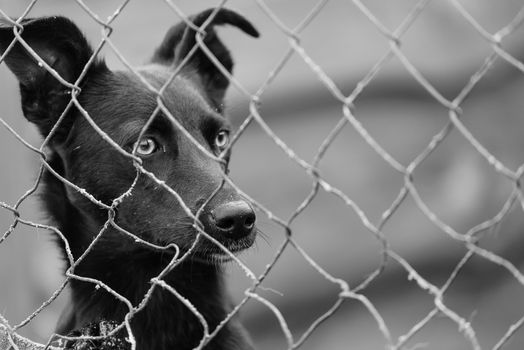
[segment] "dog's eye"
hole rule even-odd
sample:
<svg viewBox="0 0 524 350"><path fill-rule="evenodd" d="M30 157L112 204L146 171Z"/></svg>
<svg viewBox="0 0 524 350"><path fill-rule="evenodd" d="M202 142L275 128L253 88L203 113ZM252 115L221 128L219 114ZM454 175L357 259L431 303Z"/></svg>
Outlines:
<svg viewBox="0 0 524 350"><path fill-rule="evenodd" d="M222 131L219 131L215 138L215 146L221 151L226 148L229 143L229 131L225 130L220 130Z"/></svg>
<svg viewBox="0 0 524 350"><path fill-rule="evenodd" d="M159 147L158 144L153 138L148 137L140 140L136 146L136 152L138 155L147 156L152 154L157 151Z"/></svg>

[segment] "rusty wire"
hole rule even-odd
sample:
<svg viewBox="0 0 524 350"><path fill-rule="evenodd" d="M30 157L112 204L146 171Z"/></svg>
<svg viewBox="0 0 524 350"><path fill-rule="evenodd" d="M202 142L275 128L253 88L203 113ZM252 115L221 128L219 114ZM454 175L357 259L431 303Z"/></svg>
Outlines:
<svg viewBox="0 0 524 350"><path fill-rule="evenodd" d="M331 317L348 298L361 303L373 318L384 339L386 349L404 349L406 343L435 317L442 315L453 321L473 349L481 349L476 333L468 320L446 305L445 293L468 261L476 255L507 270L520 285L524 286L524 274L508 260L478 245L479 233L493 228L500 223L516 205L524 206L524 198L520 183L524 165L512 170L489 152L461 120L461 105L475 87L491 69L496 61L501 60L524 73L524 64L503 48L504 39L511 35L524 21L524 7L515 16L513 20L494 34L483 28L458 0L449 0L457 13L485 40L492 50L454 99L448 99L424 76L402 51L403 36L426 9L431 0L418 0L397 28L391 30L360 0L352 0L354 8L362 13L377 29L390 47L347 96L301 45L301 33L317 15L321 13L328 0L320 0L295 29L287 27L263 0L252 0L289 41L289 47L256 92L251 92L225 69L204 43L203 34L207 25L218 10L227 4L227 0L219 1L216 12L198 29L174 2L169 0L164 1L177 17L195 30L196 44L165 84L157 90L130 64L111 39L113 21L124 13L129 0L124 0L107 20L102 20L83 0L75 0L81 10L88 14L101 28L101 39L77 81L68 83L21 38L22 22L39 0L33 0L19 18L11 21L0 7L0 15L12 23L15 39L0 59L0 64L17 41L26 48L32 57L71 92L71 100L48 136L38 147L30 144L0 116L0 123L27 149L40 157L41 164L35 183L12 205L0 201L0 207L12 213L13 222L0 238L0 245L21 225L48 230L59 238L65 248L69 265L62 284L42 305L18 324L13 326L0 313L0 335L5 334L12 347L18 350L21 339L17 331L29 323L60 295L70 280L74 279L91 283L106 290L126 305L129 310L125 319L111 334L126 327L133 349L137 346L129 322L146 305L155 288L161 288L177 297L201 322L204 332L197 349L202 349L233 316L250 300L261 303L275 315L285 337L288 349L298 349L323 322ZM281 151L310 176L312 183L311 191L288 219L281 218L242 190L224 173L224 180L252 202L256 208L285 230L285 238L262 273L258 276L238 258L202 229L197 217L185 203L178 193L142 166L140 158L126 151L108 136L82 107L76 98L81 91L80 84L88 69L104 46L113 52L129 71L157 96L157 107L147 123L152 121L161 110L184 136L212 160L220 162L224 159L211 154L192 136L170 112L163 103L163 92L199 47L228 79L236 89L250 101L248 115L232 139L231 148L250 125L256 122ZM200 238L212 241L233 259L251 281L251 286L244 292L245 296L216 329L211 329L197 308L181 294L163 281L163 277L190 254L192 248L182 255L176 245L162 247L154 245L119 227L114 220L115 210L124 198L131 194L140 173L146 176L173 195L193 221L193 226L198 232L193 248ZM441 219L424 201L414 183L414 172L446 139L453 129L458 131L475 149L495 171L505 177L514 186L510 196L496 215L464 233L457 231ZM433 136L427 145L411 162L404 164L393 157L360 122L353 108L360 96L383 68L393 58L398 59L407 72L432 99L439 103L448 114L448 123ZM312 258L295 240L291 224L314 200L321 190L335 197L351 212L357 215L362 224L381 245L382 260L373 272L357 285L351 287L346 281L331 274ZM266 122L259 109L261 98L293 55L300 57L308 66L341 107L341 117L321 143L311 163L300 157ZM74 106L110 146L133 161L136 171L135 183L110 205L106 205L83 189L56 173L46 161L46 146L69 109ZM381 159L405 179L396 197L377 222L373 222L362 208L349 196L322 177L318 167L324 155L342 130L352 127ZM136 242L160 250L172 249L176 252L171 262L159 275L152 279L150 288L138 306L133 306L130 301L100 281L75 274L75 267L91 252L92 248L110 226L133 238ZM286 249L294 249L325 279L339 288L338 300L299 336L294 335L278 307L256 292ZM407 260L392 249L382 229L409 196L427 218L441 231L464 246L466 252L444 284L438 287L425 279ZM76 261L63 234L55 227L25 220L19 209L20 205L38 189L44 170L50 171L67 186L76 191L107 212L107 221L85 252ZM382 272L390 259L397 262L417 285L433 298L434 308L410 329L400 336L394 336L378 310L363 292ZM501 349L524 324L524 316L511 325L492 349ZM46 346L58 344L57 339L99 339L100 337L68 337L52 334Z"/></svg>

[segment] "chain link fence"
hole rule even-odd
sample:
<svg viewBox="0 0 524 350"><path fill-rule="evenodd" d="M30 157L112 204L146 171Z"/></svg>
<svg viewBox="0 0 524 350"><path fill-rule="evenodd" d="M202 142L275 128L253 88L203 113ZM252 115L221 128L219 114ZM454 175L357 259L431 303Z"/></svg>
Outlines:
<svg viewBox="0 0 524 350"><path fill-rule="evenodd" d="M506 270L523 290L524 276L518 265L481 244L486 232L497 231L507 216L524 208L524 201L521 184L524 165L512 168L491 153L462 120L464 102L498 64L512 66L521 75L524 71L524 64L503 45L518 29L524 19L524 5L505 26L495 31L486 30L459 0L449 0L450 5L490 48L489 54L452 98L445 97L403 52L404 36L431 4L430 0L413 1L412 7L398 27L389 29L363 1L352 0L353 9L363 14L381 34L389 48L369 69L368 73L354 85L351 93L345 93L301 43L301 34L322 11L329 1L320 0L298 24L292 28L285 24L265 1L254 0L253 4L268 17L288 43L288 48L257 90L252 91L228 72L204 45L200 27L197 36L197 43L230 81L232 86L250 101L246 115L232 139L233 149L249 128L256 124L276 146L310 178L311 191L288 219L280 218L274 211L247 193L225 174L224 179L253 204L257 210L283 229L286 238L275 250L262 273L256 273L239 258L231 253L233 261L244 273L252 284L243 293L243 298L217 329L208 329L205 320L201 320L205 333L198 349L203 348L228 320L240 312L249 301L260 303L274 314L287 343L287 349L301 348L325 322L334 316L345 302L352 300L365 307L383 338L386 349L413 349L420 345L408 345L418 332L429 327L435 318L444 317L452 321L473 350L487 347L481 343L470 319L453 308L446 301L446 293L469 261L475 258L481 258ZM424 199L415 183L415 171L447 141L451 134L457 132L513 190L495 215L464 231L457 230L440 217ZM432 98L448 116L446 123L427 142L426 146L408 162L398 160L364 125L356 112L360 98L393 58L397 60L418 85L418 89ZM323 140L311 162L300 156L265 119L261 104L265 95L292 57L299 57L317 77L340 109L340 118ZM304 215L320 193L332 195L349 212L357 215L361 223L379 244L380 262L368 276L354 285L327 270L301 246L292 227L296 219ZM344 130L349 128L356 131L385 164L404 178L395 198L377 221L373 220L356 200L323 176L319 166L325 155ZM293 332L279 308L261 293L267 276L271 274L284 252L293 249L324 279L339 289L336 301L301 333ZM391 246L384 228L407 201L413 201L432 224L465 250L444 284L434 284ZM36 344L18 334L60 296L72 279L88 281L112 294L129 309L126 319L117 329L126 328L130 335L129 340L134 344L130 321L147 303L151 292L147 294L140 305L134 305L101 281L87 279L74 273L74 269L88 254L109 225L114 225L114 211L132 188L108 206L75 184L55 173L63 182L109 213L109 219L83 255L75 260L69 250L66 276L59 288L40 307L15 325L0 313L0 348L31 349L60 347L55 333L46 344ZM401 334L393 333L380 310L367 295L366 291L391 264L398 264L415 284L433 300L433 309ZM44 170L54 172L47 162L46 149L49 137L38 146L33 146L0 115L0 124L30 152L37 155L41 164L35 183L12 204L0 200L0 208L12 214L12 222L0 238L0 246L16 234L18 227L25 226L48 231L65 242L65 238L56 227L28 220L20 209L22 203L37 192ZM126 68L151 90L158 94L158 109L165 113L180 131L182 126L162 103L162 90L153 88L131 64L112 39L114 21L126 15L129 0L121 2L109 18L103 19L91 9L88 1L75 0L79 11L84 11L101 29L100 39L89 65L103 48L111 50ZM12 24L16 42L21 43L39 63L71 91L71 100L67 108L75 106L82 111L77 96L81 91L79 85L88 65L77 82L67 82L32 50L21 36L23 18L31 17L33 7L42 0L32 0L21 16L12 19L0 7L0 15ZM126 156L134 159L136 168L174 196L196 223L196 217L176 192L167 186L115 142L84 112L85 118L107 143ZM504 333L490 345L491 350L510 348L512 337L522 329L524 317L513 321ZM161 275L151 280L151 290L164 289L178 298L200 319L200 313L191 303L163 281ZM192 26L188 16L174 1L165 0L174 17ZM189 140L216 161L189 133L185 133ZM149 244L131 233L127 233L140 244ZM199 234L221 245L199 228ZM217 3L217 10L229 4L225 0ZM9 52L9 48L0 58L0 64ZM380 6L396 6L389 3ZM177 255L173 261L183 258Z"/></svg>

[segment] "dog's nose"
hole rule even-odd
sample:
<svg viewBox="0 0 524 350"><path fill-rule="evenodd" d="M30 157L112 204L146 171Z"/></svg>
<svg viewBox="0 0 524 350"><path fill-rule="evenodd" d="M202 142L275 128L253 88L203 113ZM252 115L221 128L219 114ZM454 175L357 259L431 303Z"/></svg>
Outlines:
<svg viewBox="0 0 524 350"><path fill-rule="evenodd" d="M231 239L240 239L250 234L255 226L256 217L254 211L248 203L244 201L235 201L233 202L223 203L211 211L212 224L214 225L216 230L224 236Z"/></svg>

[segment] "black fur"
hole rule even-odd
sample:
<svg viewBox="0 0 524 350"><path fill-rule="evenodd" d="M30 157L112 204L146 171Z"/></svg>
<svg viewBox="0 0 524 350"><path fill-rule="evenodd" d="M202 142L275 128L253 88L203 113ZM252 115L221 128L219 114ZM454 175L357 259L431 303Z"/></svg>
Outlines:
<svg viewBox="0 0 524 350"><path fill-rule="evenodd" d="M131 158L123 155L102 138L76 107L71 106L50 139L48 160L53 170L107 205L128 190L137 174ZM110 71L101 60L94 60L79 83L82 90L78 97L79 103L99 127L125 150L131 152L143 127L157 105L156 96L131 72ZM142 137L157 143L157 151L142 157L143 166L177 192L194 214L222 184L224 165L209 158L175 127L164 114L160 112ZM229 131L229 125L222 112L223 98L229 81L199 48L164 93L163 102L189 133L210 152L218 155L223 150L216 145L220 131ZM111 226L73 273L102 281L137 306L151 285L151 279L159 274L173 258L172 254L148 248ZM177 243L183 254L193 243L197 234L192 222L174 196L144 174L140 174L132 193L117 206L115 222L124 229L149 242L162 246ZM202 338L203 328L195 315L170 292L157 287L145 308L132 319L131 325L139 350L193 349ZM47 137L71 99L71 89L60 82L32 57L20 43L16 43L5 57L5 63L19 79L24 116L37 126L43 137ZM228 299L224 293L220 267L211 262L223 252L214 244L203 237L191 257L168 273L164 280L192 303L204 317L212 331L231 311ZM65 80L75 84L94 51L75 24L62 16L23 20L23 38L39 56ZM108 219L108 211L101 208L54 176L49 170L43 176L43 202L52 220L69 241L74 259L80 257ZM249 247L255 239L254 216L251 208L227 183L208 201L199 218L206 232L234 252ZM70 283L73 298L62 316L56 331L62 335L75 331L91 335L93 326L107 321L121 323L128 311L127 306L102 288L96 288L93 284L73 279ZM183 22L172 28L154 54L151 63L138 69L151 85L161 88L195 43L195 32ZM229 53L212 28L220 24L231 24L256 37L258 33L248 21L231 10L221 9L206 28L205 43L229 73L234 64ZM252 348L238 321L231 320L205 348L230 350ZM4 53L14 38L13 29L7 21L0 21L0 54ZM207 10L192 18L196 26L202 25L213 10Z"/></svg>

